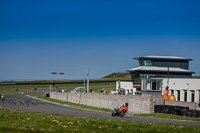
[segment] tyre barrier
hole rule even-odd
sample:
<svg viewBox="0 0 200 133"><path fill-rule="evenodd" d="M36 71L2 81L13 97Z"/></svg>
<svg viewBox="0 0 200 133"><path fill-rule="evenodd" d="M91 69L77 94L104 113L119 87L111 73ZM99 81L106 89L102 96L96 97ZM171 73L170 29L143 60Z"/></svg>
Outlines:
<svg viewBox="0 0 200 133"><path fill-rule="evenodd" d="M200 117L200 110L189 110L189 107L176 106L164 105L154 105L154 113L160 113L169 114L182 116L187 117Z"/></svg>

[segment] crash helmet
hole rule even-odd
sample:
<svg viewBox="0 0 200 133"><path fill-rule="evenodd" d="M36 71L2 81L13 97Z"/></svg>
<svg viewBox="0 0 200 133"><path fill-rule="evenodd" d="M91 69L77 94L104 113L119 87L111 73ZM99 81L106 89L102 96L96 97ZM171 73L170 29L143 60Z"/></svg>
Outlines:
<svg viewBox="0 0 200 133"><path fill-rule="evenodd" d="M128 103L126 101L125 106L128 106Z"/></svg>

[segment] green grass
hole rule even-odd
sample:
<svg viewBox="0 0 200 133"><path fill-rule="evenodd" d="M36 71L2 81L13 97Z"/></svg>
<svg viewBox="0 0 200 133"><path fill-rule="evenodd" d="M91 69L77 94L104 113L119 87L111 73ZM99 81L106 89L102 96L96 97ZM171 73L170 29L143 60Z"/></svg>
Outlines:
<svg viewBox="0 0 200 133"><path fill-rule="evenodd" d="M42 88L48 88L51 86L47 84L40 84L42 85L38 84L39 85L34 84L36 85L2 85L0 86L0 90L16 90L18 87L19 91L21 89L27 89Z"/></svg>
<svg viewBox="0 0 200 133"><path fill-rule="evenodd" d="M49 88L50 86L50 84L33 84L29 85L0 85L0 90L16 90L18 87L19 91L21 89L27 89L42 88ZM56 84L56 86L61 87L67 87L65 88L70 87L74 87L74 88L76 87L83 86L83 83L79 84L75 83L76 84ZM115 82L105 82L101 83L90 83L90 86L100 85L104 86L102 85L108 85L112 86L115 85Z"/></svg>
<svg viewBox="0 0 200 133"><path fill-rule="evenodd" d="M164 114L160 113L146 114L131 114L130 112L130 115L135 116L149 117L154 118L169 119L177 120L188 121L196 121L200 122L200 118L189 117L185 117L176 115Z"/></svg>
<svg viewBox="0 0 200 133"><path fill-rule="evenodd" d="M93 87L92 90L96 93L100 93L102 89L103 88L108 92L106 93L110 93L112 89L113 90L115 91L116 89L116 87L102 87L100 89L97 85L97 87ZM71 89L66 89L65 92L71 92ZM80 92L83 93L84 92L84 88L81 88ZM73 89L72 88L72 90L73 90Z"/></svg>
<svg viewBox="0 0 200 133"><path fill-rule="evenodd" d="M0 109L0 132L5 133L9 132L10 133L15 133L19 132L22 133L26 132L45 133L45 132L52 133L50 132L55 133L55 132L60 133L67 132L71 133L75 132L84 133L121 133L125 132L130 133L136 132L143 133L159 133L161 132L166 133L171 132L176 133L188 133L190 132L195 133L199 133L200 131L200 127L184 126L168 124L160 124L146 123L132 122L116 120L112 120L99 118L91 118L71 116L58 115L54 114L49 114L32 112L18 111L4 109Z"/></svg>

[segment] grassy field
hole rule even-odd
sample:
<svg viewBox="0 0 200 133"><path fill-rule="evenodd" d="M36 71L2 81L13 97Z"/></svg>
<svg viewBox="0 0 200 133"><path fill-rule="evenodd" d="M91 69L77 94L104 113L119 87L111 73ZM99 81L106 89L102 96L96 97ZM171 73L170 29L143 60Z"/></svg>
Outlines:
<svg viewBox="0 0 200 133"><path fill-rule="evenodd" d="M131 133L135 132L144 133L162 133L160 132L166 133L171 132L176 133L190 133L188 132L195 133L199 133L200 131L200 127L184 126L168 124L160 124L132 122L105 119L97 118L91 118L71 116L67 116L51 114L39 113L32 112L18 111L4 109L0 109L0 132L5 133L7 132L12 133L16 133L21 132L19 133L30 132L35 132L40 133L51 132L55 133L56 132L67 132L94 133L120 133L124 132Z"/></svg>
<svg viewBox="0 0 200 133"><path fill-rule="evenodd" d="M152 114L131 114L129 115L136 116L148 117L155 118L170 119L176 120L189 121L196 121L200 122L200 118L189 117L185 117L176 115L165 114L159 113L154 113Z"/></svg>
<svg viewBox="0 0 200 133"><path fill-rule="evenodd" d="M102 89L103 88L108 92L106 93L110 93L112 89L113 90L116 90L116 87L101 87L102 88L98 87L92 87L92 90L96 93L100 93ZM84 92L84 88L81 88L80 91L82 94ZM66 89L65 92L69 92L72 90L70 89Z"/></svg>
<svg viewBox="0 0 200 133"><path fill-rule="evenodd" d="M27 89L42 88L49 88L50 86L50 84L31 84L29 85L0 85L0 90L16 90L17 88L20 89ZM61 87L67 88L70 87L75 87L73 88L85 85L83 83L79 84L75 83L76 84L56 84L56 86ZM115 84L115 82L103 82L101 83L90 83L90 86L101 86L99 85L103 86L105 85L108 86L114 86Z"/></svg>

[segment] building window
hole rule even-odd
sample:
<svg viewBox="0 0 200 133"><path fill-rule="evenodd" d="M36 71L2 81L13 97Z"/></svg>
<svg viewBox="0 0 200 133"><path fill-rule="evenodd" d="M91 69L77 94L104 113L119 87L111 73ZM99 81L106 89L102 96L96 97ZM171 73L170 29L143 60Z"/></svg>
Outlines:
<svg viewBox="0 0 200 133"><path fill-rule="evenodd" d="M200 104L200 89L199 92L199 101L198 101Z"/></svg>
<svg viewBox="0 0 200 133"><path fill-rule="evenodd" d="M177 101L180 101L180 90L177 90Z"/></svg>
<svg viewBox="0 0 200 133"><path fill-rule="evenodd" d="M191 102L194 102L195 100L195 91L193 89L191 92Z"/></svg>
<svg viewBox="0 0 200 133"><path fill-rule="evenodd" d="M139 60L140 67L141 66L152 66L152 60Z"/></svg>
<svg viewBox="0 0 200 133"><path fill-rule="evenodd" d="M151 60L144 60L144 66L152 66L152 64Z"/></svg>
<svg viewBox="0 0 200 133"><path fill-rule="evenodd" d="M184 90L184 101L187 102L187 90Z"/></svg>
<svg viewBox="0 0 200 133"><path fill-rule="evenodd" d="M171 91L171 95L174 94L174 90L169 90Z"/></svg>
<svg viewBox="0 0 200 133"><path fill-rule="evenodd" d="M156 87L156 80L152 80L152 90L157 90Z"/></svg>

